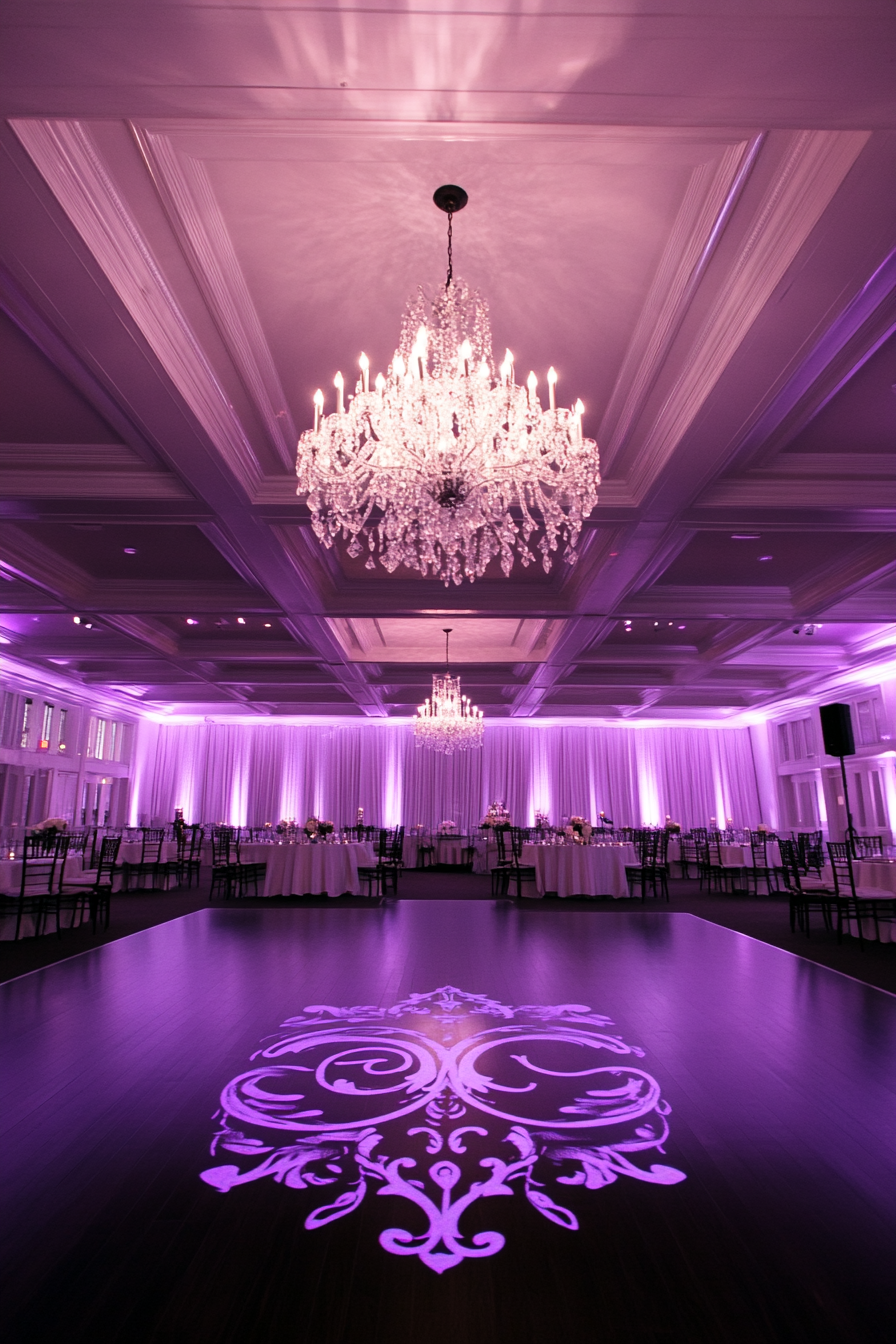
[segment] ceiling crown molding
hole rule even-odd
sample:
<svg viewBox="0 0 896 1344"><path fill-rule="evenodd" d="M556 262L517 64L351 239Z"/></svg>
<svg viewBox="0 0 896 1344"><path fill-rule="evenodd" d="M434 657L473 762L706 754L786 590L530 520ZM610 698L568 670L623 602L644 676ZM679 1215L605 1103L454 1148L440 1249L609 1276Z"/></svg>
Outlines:
<svg viewBox="0 0 896 1344"><path fill-rule="evenodd" d="M824 211L869 138L869 133L850 131L804 131L794 135L790 149L765 194L744 241L697 336L687 353L686 365L662 405L647 433L633 445L632 461L622 466L634 495L641 501L661 472Z"/></svg>
<svg viewBox="0 0 896 1344"><path fill-rule="evenodd" d="M52 120L19 120L10 122L15 133L131 315L173 383L247 495L253 495L262 471L240 422L198 339L115 185L88 130L80 122Z"/></svg>
<svg viewBox="0 0 896 1344"><path fill-rule="evenodd" d="M133 125L131 129L190 261L197 281L215 315L231 355L268 432L272 446L286 468L294 473L297 432L280 379L204 163L191 155L179 154L171 138Z"/></svg>

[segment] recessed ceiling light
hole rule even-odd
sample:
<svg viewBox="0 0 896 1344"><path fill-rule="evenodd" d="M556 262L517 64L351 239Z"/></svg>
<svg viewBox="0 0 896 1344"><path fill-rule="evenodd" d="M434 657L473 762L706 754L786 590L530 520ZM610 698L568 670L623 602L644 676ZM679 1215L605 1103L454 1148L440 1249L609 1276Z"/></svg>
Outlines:
<svg viewBox="0 0 896 1344"><path fill-rule="evenodd" d="M679 630L683 630L687 627L683 624L680 624L678 627Z"/></svg>
<svg viewBox="0 0 896 1344"><path fill-rule="evenodd" d="M731 540L755 540L760 539L760 534L731 534Z"/></svg>
<svg viewBox="0 0 896 1344"><path fill-rule="evenodd" d="M124 547L123 550L124 554L129 555L136 555L137 552L136 548L130 547Z"/></svg>
<svg viewBox="0 0 896 1344"><path fill-rule="evenodd" d="M674 623L670 621L669 623L668 621L668 627L671 628L672 628Z"/></svg>
<svg viewBox="0 0 896 1344"><path fill-rule="evenodd" d="M264 628L268 628L268 629L272 628L272 623L268 622L264 623Z"/></svg>
<svg viewBox="0 0 896 1344"><path fill-rule="evenodd" d="M619 553L617 552L619 551L609 552L609 558L617 558Z"/></svg>
<svg viewBox="0 0 896 1344"><path fill-rule="evenodd" d="M658 628L660 622L656 621L654 623L654 628Z"/></svg>
<svg viewBox="0 0 896 1344"><path fill-rule="evenodd" d="M237 623L241 625L245 625L246 623L245 619L242 617L238 617L237 619Z"/></svg>
<svg viewBox="0 0 896 1344"><path fill-rule="evenodd" d="M194 626L198 624L198 620L194 618L186 618L186 625Z"/></svg>
<svg viewBox="0 0 896 1344"><path fill-rule="evenodd" d="M769 561L773 560L773 556L769 554L770 555L764 555L757 558L761 562Z"/></svg>

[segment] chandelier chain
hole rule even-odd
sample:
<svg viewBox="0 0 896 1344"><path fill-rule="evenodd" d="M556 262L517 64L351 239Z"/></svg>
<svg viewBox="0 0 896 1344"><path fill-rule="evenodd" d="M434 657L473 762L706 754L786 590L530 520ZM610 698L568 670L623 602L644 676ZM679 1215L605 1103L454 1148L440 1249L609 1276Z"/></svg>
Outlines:
<svg viewBox="0 0 896 1344"><path fill-rule="evenodd" d="M447 254L448 262L446 284L446 289L450 288L453 278L453 212L448 210L447 243Z"/></svg>

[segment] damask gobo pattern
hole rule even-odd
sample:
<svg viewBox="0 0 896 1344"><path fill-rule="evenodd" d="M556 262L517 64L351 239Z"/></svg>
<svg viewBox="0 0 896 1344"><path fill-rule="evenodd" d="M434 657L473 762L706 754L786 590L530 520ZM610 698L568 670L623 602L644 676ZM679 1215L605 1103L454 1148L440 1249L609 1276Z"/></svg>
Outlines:
<svg viewBox="0 0 896 1344"><path fill-rule="evenodd" d="M204 1170L202 1179L222 1192L267 1176L297 1191L328 1187L325 1200L305 1217L305 1228L314 1230L357 1209L371 1186L379 1193L402 1196L421 1211L410 1219L417 1230L390 1228L380 1233L380 1245L394 1255L415 1255L439 1274L468 1258L494 1255L505 1245L497 1230L466 1235L460 1225L464 1212L479 1199L522 1191L535 1210L565 1229L577 1230L576 1216L559 1202L565 1185L597 1190L623 1175L667 1186L685 1180L684 1173L666 1164L636 1165L637 1154L663 1154L670 1109L653 1077L632 1062L644 1053L605 1031L611 1021L578 1004L510 1006L448 986L409 998L391 1007L310 1005L251 1058L263 1063L232 1080L223 1091L211 1155L233 1154L237 1161Z"/></svg>

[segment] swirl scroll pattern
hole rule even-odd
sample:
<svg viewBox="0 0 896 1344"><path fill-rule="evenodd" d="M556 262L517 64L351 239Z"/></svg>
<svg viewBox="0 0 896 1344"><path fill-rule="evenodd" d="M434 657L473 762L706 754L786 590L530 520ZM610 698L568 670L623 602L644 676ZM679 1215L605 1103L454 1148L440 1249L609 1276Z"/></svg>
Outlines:
<svg viewBox="0 0 896 1344"><path fill-rule="evenodd" d="M562 1203L564 1186L598 1190L624 1176L662 1186L684 1181L684 1172L650 1157L664 1154L670 1110L655 1079L636 1063L644 1052L608 1031L611 1021L580 1004L510 1006L448 985L424 994L414 994L391 1007L312 1005L288 1022L252 1056L253 1067L223 1088L211 1153L231 1160L201 1172L202 1180L223 1193L267 1176L293 1190L319 1190L321 1199L304 1219L309 1231L352 1213L370 1190L403 1197L420 1212L410 1218L415 1229L389 1228L380 1233L380 1245L391 1254L416 1257L439 1274L467 1259L495 1255L506 1241L499 1231L464 1233L463 1214L478 1200L521 1192L535 1211L567 1231L579 1228L575 1213Z"/></svg>

